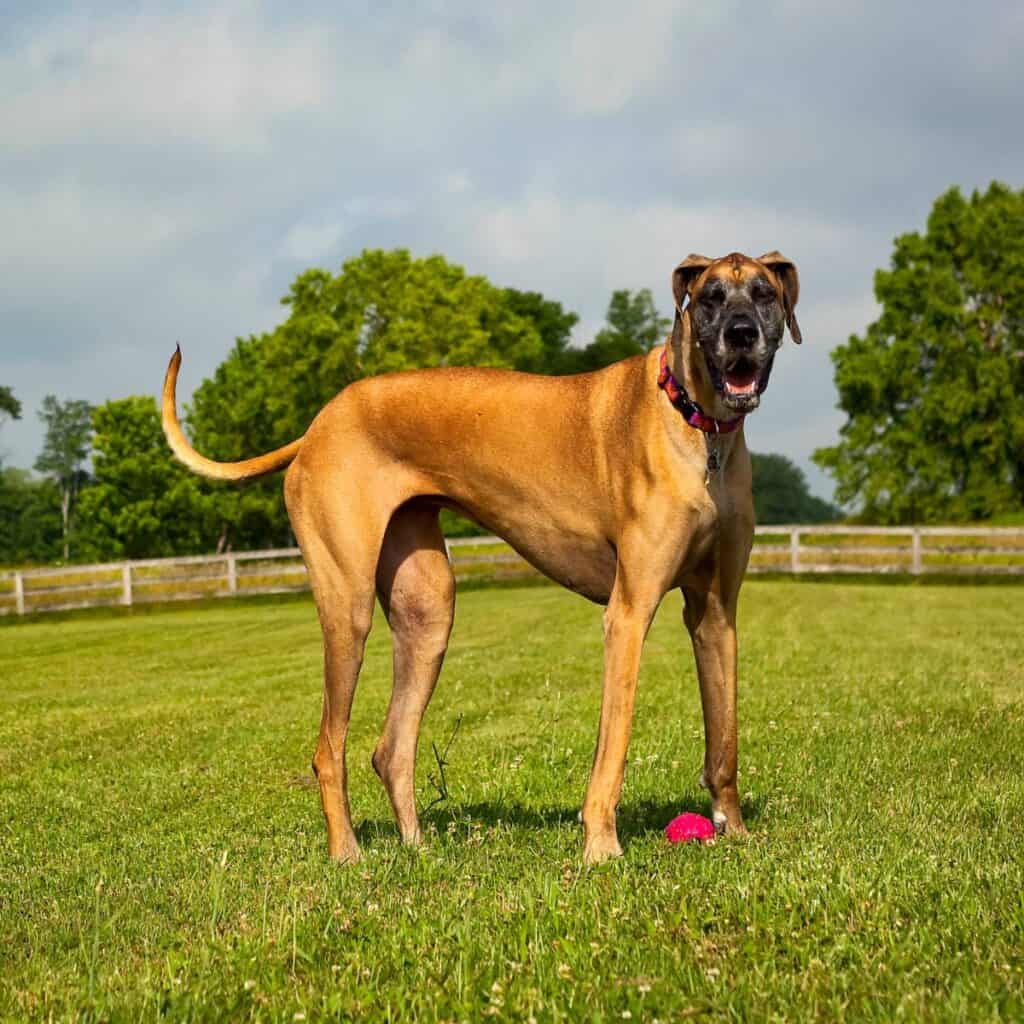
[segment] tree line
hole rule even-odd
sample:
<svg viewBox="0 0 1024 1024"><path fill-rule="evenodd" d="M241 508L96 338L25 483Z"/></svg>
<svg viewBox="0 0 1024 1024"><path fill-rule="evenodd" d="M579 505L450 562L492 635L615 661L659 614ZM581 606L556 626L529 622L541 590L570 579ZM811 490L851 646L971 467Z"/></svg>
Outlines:
<svg viewBox="0 0 1024 1024"><path fill-rule="evenodd" d="M1024 512L1024 191L997 183L966 197L955 187L936 200L923 233L911 232L896 239L890 266L874 275L880 318L832 352L839 406L847 416L837 444L817 449L813 459L835 478L838 500L859 521L884 524L979 521ZM417 259L404 250L369 250L343 264L337 274L315 268L298 275L283 300L288 317L272 331L239 339L212 376L201 383L186 411L186 426L198 449L216 459L234 459L276 447L302 434L318 410L342 387L364 376L415 367L477 364L543 373L580 373L651 349L669 327L648 290L613 292L603 328L583 349L569 344L578 316L540 293L501 287L438 256ZM0 476L0 561L127 558L282 545L291 542L278 479L259 481L241 489L210 485L179 467L164 444L154 398L133 396L97 406L48 398L42 409L48 439L35 468L42 477L9 467ZM780 455L754 455L754 492L759 522L810 522L835 518L838 510L810 494L801 470ZM22 410L11 390L0 386L0 414L15 418ZM471 528L449 521L450 532Z"/></svg>

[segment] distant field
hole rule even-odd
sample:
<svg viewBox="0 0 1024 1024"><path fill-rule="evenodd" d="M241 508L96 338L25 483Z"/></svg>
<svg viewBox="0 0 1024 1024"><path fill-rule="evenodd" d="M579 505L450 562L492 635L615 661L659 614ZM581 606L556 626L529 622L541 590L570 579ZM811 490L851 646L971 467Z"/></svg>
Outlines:
<svg viewBox="0 0 1024 1024"><path fill-rule="evenodd" d="M391 686L388 633L381 620L371 636L349 744L353 809L367 858L352 870L327 863L321 814L308 771L320 714L320 637L312 604L306 598L260 599L125 615L86 614L4 626L0 635L0 1018L14 1020L482 1020L1018 1020L1024 1018L1024 629L1024 589L1012 586L887 586L750 580L741 611L741 778L751 841L681 849L667 846L660 830L676 812L709 809L696 781L702 753L699 700L677 597L667 599L648 640L620 824L626 857L593 870L583 869L577 817L598 725L601 611L551 586L461 593L452 650L426 723L419 779L422 805L433 799L431 740L444 745L462 715L446 769L451 797L426 815L430 842L421 852L400 848L382 789L368 764Z"/></svg>

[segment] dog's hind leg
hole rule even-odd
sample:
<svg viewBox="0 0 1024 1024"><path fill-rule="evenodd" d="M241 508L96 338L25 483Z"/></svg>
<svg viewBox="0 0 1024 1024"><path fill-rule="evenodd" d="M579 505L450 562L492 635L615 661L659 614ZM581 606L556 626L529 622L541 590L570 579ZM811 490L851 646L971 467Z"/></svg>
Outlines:
<svg viewBox="0 0 1024 1024"><path fill-rule="evenodd" d="M358 861L360 852L352 826L348 795L345 750L353 697L373 616L375 570L387 517L367 513L369 488L361 488L351 481L341 487L336 479L325 480L305 473L297 463L288 473L285 491L289 514L305 560L323 634L324 646L324 696L319 738L313 762L327 826L329 856L343 863Z"/></svg>
<svg viewBox="0 0 1024 1024"><path fill-rule="evenodd" d="M454 616L455 583L438 520L438 508L415 503L399 508L387 528L377 572L377 591L393 635L394 687L383 730L372 759L373 766L387 790L404 843L416 844L422 839L415 804L415 763L420 725L441 669Z"/></svg>

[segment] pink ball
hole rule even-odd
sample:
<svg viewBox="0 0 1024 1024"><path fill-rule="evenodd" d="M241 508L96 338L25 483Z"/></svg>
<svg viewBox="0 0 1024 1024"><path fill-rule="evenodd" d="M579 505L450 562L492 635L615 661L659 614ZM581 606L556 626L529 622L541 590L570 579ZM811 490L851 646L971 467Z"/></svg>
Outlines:
<svg viewBox="0 0 1024 1024"><path fill-rule="evenodd" d="M692 841L706 842L715 839L715 830L712 821L701 815L693 813L684 813L673 819L665 828L666 838L672 843L676 843Z"/></svg>

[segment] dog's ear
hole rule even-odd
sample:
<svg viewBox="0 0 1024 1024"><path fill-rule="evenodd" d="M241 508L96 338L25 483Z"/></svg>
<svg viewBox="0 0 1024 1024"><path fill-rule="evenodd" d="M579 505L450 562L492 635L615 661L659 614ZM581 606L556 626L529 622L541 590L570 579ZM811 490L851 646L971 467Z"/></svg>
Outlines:
<svg viewBox="0 0 1024 1024"><path fill-rule="evenodd" d="M672 289L677 310L681 310L684 302L694 281L711 265L712 260L702 255L692 253L676 266L672 275Z"/></svg>
<svg viewBox="0 0 1024 1024"><path fill-rule="evenodd" d="M796 265L777 251L772 251L759 257L757 261L772 271L782 285L783 293L783 304L787 327L794 342L798 344L802 343L802 336L795 315L795 308L799 295L799 278Z"/></svg>

